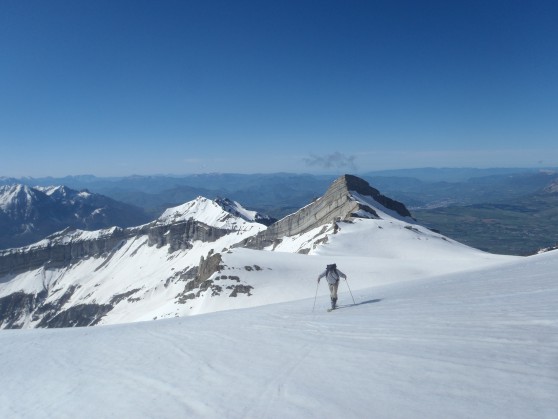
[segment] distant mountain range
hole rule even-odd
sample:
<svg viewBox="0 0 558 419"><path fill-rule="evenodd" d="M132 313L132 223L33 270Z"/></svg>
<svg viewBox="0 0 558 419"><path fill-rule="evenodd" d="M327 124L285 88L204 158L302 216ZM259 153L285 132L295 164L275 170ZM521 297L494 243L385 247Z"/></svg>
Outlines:
<svg viewBox="0 0 558 419"><path fill-rule="evenodd" d="M552 194L557 190L558 172L556 168L536 169L514 168L481 169L461 168L423 168L368 172L360 177L390 197L404 203L419 220L455 239L491 252L518 254L531 254L541 248L554 245L558 240L553 225L545 226L546 216L551 217L556 206ZM134 176L114 178L100 178L93 176L70 176L62 178L28 178L16 179L0 178L0 185L17 182L28 186L62 184L76 190L87 189L144 210L148 215L147 220L156 219L167 209L202 196L212 199L226 197L269 217L279 219L293 213L323 194L336 177L332 175L319 175L278 173L272 174L236 174L212 173L208 174L177 176ZM462 222L463 217L478 217L479 221L472 224ZM541 217L531 217L532 211L539 213ZM499 220L487 226L486 220Z"/></svg>
<svg viewBox="0 0 558 419"><path fill-rule="evenodd" d="M280 218L299 209L303 205L324 193L336 176L330 175L318 176L302 174L290 174L284 173L243 175L245 174L214 173L207 174L180 176L134 176L115 178L100 178L93 176L71 176L60 178L0 178L0 184L20 183L30 186L46 186L62 184L78 190L86 188L89 190L144 209L154 218L158 217L165 209L176 206L200 196L211 198L224 197L240 202L247 207L276 218Z"/></svg>
<svg viewBox="0 0 558 419"><path fill-rule="evenodd" d="M74 228L86 230L95 230L114 226L127 227L149 222L149 216L141 209L86 190L79 191L71 189L65 186L35 187L19 184L0 186L0 248L18 247L33 243L55 232L68 228Z"/></svg>
<svg viewBox="0 0 558 419"><path fill-rule="evenodd" d="M286 173L262 174L243 174L211 173L180 176L137 176L106 178L91 176L71 176L60 178L0 178L0 184L20 183L30 186L64 185L78 190L85 189L146 209L156 218L167 208L181 204L198 196L214 197L225 196L246 206L278 218L293 212L313 199L323 194L337 175L290 174ZM538 192L558 179L558 168L538 169L512 168L479 169L465 168L421 168L367 172L359 176L384 193L406 204L411 209L417 208L421 209L447 206L451 204L465 205L506 200Z"/></svg>

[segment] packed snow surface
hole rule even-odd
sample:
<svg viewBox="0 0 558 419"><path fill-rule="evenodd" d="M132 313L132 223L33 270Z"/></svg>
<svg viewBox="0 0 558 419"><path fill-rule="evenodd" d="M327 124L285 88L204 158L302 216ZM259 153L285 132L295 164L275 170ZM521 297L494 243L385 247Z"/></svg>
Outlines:
<svg viewBox="0 0 558 419"><path fill-rule="evenodd" d="M350 282L340 284L340 309L327 314L328 297L320 291L314 307L314 297L257 307L165 320L88 328L49 330L4 330L0 332L0 418L178 418L558 418L558 251L525 258L513 258L488 267L376 285L349 290ZM286 259L283 275L288 275L291 259ZM355 267L340 265L346 273ZM250 254L241 252L234 255L239 258Z"/></svg>

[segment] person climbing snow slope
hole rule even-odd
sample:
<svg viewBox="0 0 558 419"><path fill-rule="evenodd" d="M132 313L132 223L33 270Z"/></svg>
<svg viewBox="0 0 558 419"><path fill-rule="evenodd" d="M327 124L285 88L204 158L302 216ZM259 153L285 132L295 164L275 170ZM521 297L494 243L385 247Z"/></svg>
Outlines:
<svg viewBox="0 0 558 419"><path fill-rule="evenodd" d="M330 264L326 266L326 270L320 274L317 280L319 284L321 278L325 277L328 283L329 288L330 292L331 302L331 308L332 310L336 308L337 298L337 294L340 277L344 278L346 280L347 277L344 273L337 269L336 264Z"/></svg>

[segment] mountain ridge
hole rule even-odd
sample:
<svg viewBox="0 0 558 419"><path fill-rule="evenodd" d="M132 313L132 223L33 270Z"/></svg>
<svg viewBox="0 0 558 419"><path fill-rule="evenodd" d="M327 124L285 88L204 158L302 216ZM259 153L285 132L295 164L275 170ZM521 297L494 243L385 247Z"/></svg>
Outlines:
<svg viewBox="0 0 558 419"><path fill-rule="evenodd" d="M322 197L315 200L298 211L283 218L272 224L264 231L252 238L248 239L244 245L251 248L260 249L276 244L281 237L298 235L335 220L344 220L356 216L368 218L380 218L376 210L354 196L351 192L360 193L373 199L374 203L389 211L393 211L395 215L405 218L412 218L410 213L403 204L382 195L377 189L373 188L365 181L353 175L343 175L334 181Z"/></svg>
<svg viewBox="0 0 558 419"><path fill-rule="evenodd" d="M292 215L298 223L282 220L268 226L238 216L251 213L236 205L232 208L202 197L170 210L157 220L141 226L86 232L76 230L60 232L34 245L0 252L0 328L84 326L138 321L191 315L303 298L307 293L306 285L297 278L309 276L308 268L318 273L333 254L346 260L357 258L366 269L358 274L356 287L367 286L370 277L376 277L378 267L397 270L400 281L423 272L449 272L465 268L473 260L481 264L500 263L503 257L484 253L460 244L416 224L402 204L384 197L368 185L341 176L322 197ZM283 224L294 227L269 246L249 246L249 239ZM453 263L432 267L423 257L411 258L412 254L436 254L439 259L450 258ZM298 267L303 257L309 267L286 277L282 267L287 259ZM373 264L361 262L370 258L377 259ZM279 283L285 283L286 289L277 288Z"/></svg>
<svg viewBox="0 0 558 419"><path fill-rule="evenodd" d="M531 216L527 209L550 215L548 224L552 225L554 203L552 199L541 199L540 192L558 178L558 170L550 168L467 169L424 168L420 169L367 172L360 176L384 194L405 204L414 214L429 223L431 227L455 239L494 253L522 255L536 253L540 248L549 246L549 236L542 225L546 220ZM200 195L210 198L225 196L255 210L279 219L293 213L317 197L323 195L335 178L331 175L289 174L283 173L262 175L207 174L176 176L138 176L122 178L67 177L60 180L52 178L41 179L23 178L20 183L37 184L67 183L74 189L88 188L92 191L144 208L153 220L167 208L179 205ZM462 213L466 220L470 205L482 205L482 219L498 221L502 228L495 229L489 224L490 234L479 224L479 228L463 229L462 223L451 215L438 217L438 212ZM520 208L513 214L501 210L501 205L516 205L520 201L525 208ZM524 231L529 235L526 242L521 235L507 232L517 230L517 222L525 226Z"/></svg>

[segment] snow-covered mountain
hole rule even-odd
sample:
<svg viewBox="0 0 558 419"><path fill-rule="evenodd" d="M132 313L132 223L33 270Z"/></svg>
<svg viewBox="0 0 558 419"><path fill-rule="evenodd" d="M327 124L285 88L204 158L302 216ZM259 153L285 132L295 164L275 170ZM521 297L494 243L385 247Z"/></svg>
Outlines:
<svg viewBox="0 0 558 419"><path fill-rule="evenodd" d="M365 182L352 176L343 176L334 182L325 195L295 213L269 226L254 221L257 217L236 203L223 205L223 200L213 201L202 197L168 210L157 221L134 228L112 228L93 232L64 231L27 247L0 252L0 328L55 327L121 323L181 316L288 301L306 297L313 292L310 278L316 277L326 264L335 261L341 269L349 270L355 289L381 283L405 280L501 263L509 258L477 251L417 225L404 205L383 196Z"/></svg>
<svg viewBox="0 0 558 419"><path fill-rule="evenodd" d="M149 221L146 214L140 209L127 204L121 203L104 196L86 191L76 191L63 186L39 187L31 187L19 184L0 186L0 248L15 247L30 244L51 234L68 227L92 230L115 226L125 227L142 224Z"/></svg>
<svg viewBox="0 0 558 419"><path fill-rule="evenodd" d="M237 202L224 198L219 198L212 200L202 197L196 199L176 207L168 209L159 217L159 222L169 224L186 220L192 218L196 220L215 227L227 229L237 229L248 228L255 223L267 225L271 224L274 220L267 216L254 211L247 210Z"/></svg>
<svg viewBox="0 0 558 419"><path fill-rule="evenodd" d="M103 319L107 323L150 319L162 316L173 316L184 311L176 309L186 304L185 293L195 288L200 294L208 288L203 283L213 253L229 247L265 228L263 224L247 220L228 212L216 202L201 197L179 207L168 209L158 220L142 226L124 229L115 227L97 231L65 230L27 247L0 251L0 327L48 327L95 324ZM231 279L230 290L241 290L243 286ZM235 211L244 210L239 206L235 206Z"/></svg>

